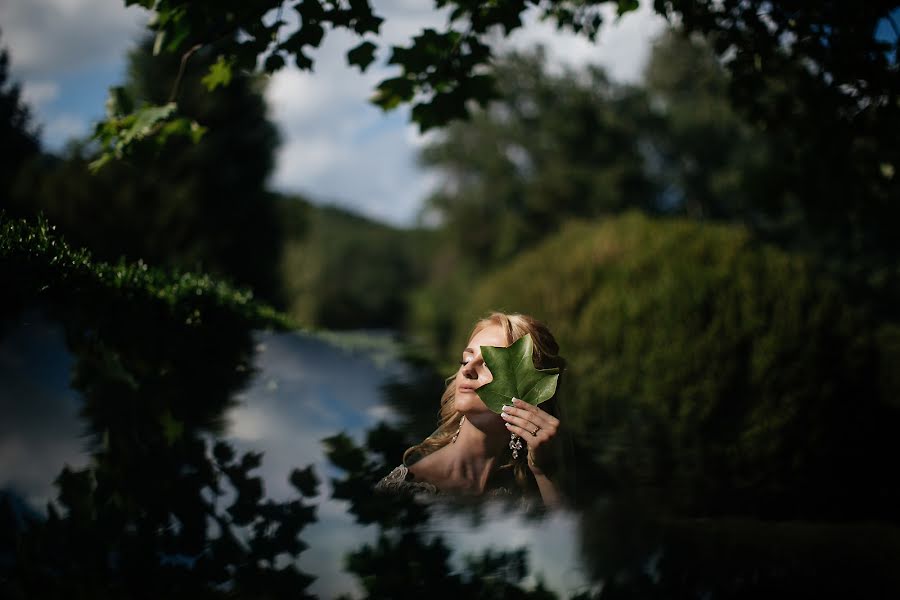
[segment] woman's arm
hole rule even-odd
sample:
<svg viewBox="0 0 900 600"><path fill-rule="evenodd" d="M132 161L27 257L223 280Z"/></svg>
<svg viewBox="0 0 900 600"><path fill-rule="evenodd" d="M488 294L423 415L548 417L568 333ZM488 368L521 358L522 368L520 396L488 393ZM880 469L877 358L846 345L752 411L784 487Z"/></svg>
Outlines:
<svg viewBox="0 0 900 600"><path fill-rule="evenodd" d="M549 508L555 508L560 507L563 503L563 498L556 485L551 481L549 477L533 465L531 461L531 455L529 452L529 464L538 486L544 505Z"/></svg>
<svg viewBox="0 0 900 600"><path fill-rule="evenodd" d="M528 465L534 475L544 503L548 507L556 507L562 505L562 496L559 490L547 474L544 467L548 461L552 461L550 447L556 440L556 436L560 423L558 419L537 407L514 397L512 406L503 406L502 413L508 430L522 438L528 446Z"/></svg>

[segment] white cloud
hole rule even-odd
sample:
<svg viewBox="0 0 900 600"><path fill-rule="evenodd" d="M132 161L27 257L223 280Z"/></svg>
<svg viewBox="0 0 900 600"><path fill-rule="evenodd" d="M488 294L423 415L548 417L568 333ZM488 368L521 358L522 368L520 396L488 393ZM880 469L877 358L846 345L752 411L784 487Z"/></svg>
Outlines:
<svg viewBox="0 0 900 600"><path fill-rule="evenodd" d="M651 3L644 1L638 9L619 18L615 14L615 6L603 6L604 21L595 43L584 36L565 31L558 31L551 22L540 22L532 17L527 26L515 32L503 45L519 50L541 44L546 47L552 60L564 65L575 68L589 64L602 65L613 80L632 83L640 80L644 66L649 56L650 43L666 26L666 20L654 11Z"/></svg>
<svg viewBox="0 0 900 600"><path fill-rule="evenodd" d="M49 103L56 99L59 95L60 87L58 83L54 81L47 80L41 81L27 81L22 87L22 98L25 103L32 107L40 107Z"/></svg>
<svg viewBox="0 0 900 600"><path fill-rule="evenodd" d="M87 119L79 115L64 113L58 113L51 116L46 122L41 125L42 138L47 145L54 148L59 148L64 146L68 142L74 138L84 138L88 133L90 128Z"/></svg>
<svg viewBox="0 0 900 600"><path fill-rule="evenodd" d="M125 52L147 21L148 13L138 7L126 8L122 0L11 0L0 3L0 21L3 25L2 43L10 49L12 67L17 76L26 79L34 77L45 78L59 76L85 68L96 68L98 64L111 64L121 60Z"/></svg>
<svg viewBox="0 0 900 600"><path fill-rule="evenodd" d="M408 110L387 116L367 102L378 81L395 73L384 65L390 44L404 44L424 27L441 27L445 22L445 13L438 14L416 2L397 0L375 7L384 18L378 63L364 75L346 66L344 54L356 42L354 37L341 32L331 33L317 53L315 73L287 71L274 75L267 92L274 119L280 128L284 140L271 183L279 190L303 193L315 200L332 202L394 224L409 225L414 222L423 201L435 184L436 176L417 169L416 154L435 134L431 132L424 137L408 121ZM572 33L558 32L552 25L529 18L529 24L500 46L520 49L545 44L552 60L574 67L590 63L603 65L615 80L638 81L649 51L649 42L664 27L664 21L645 2L639 10L617 21L611 11L596 44Z"/></svg>

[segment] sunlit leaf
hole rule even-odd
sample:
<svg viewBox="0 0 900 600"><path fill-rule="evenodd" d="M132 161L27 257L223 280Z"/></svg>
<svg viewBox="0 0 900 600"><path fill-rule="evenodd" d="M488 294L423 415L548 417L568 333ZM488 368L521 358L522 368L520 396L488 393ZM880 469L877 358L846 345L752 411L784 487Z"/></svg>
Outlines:
<svg viewBox="0 0 900 600"><path fill-rule="evenodd" d="M146 106L139 109L132 113L129 117L133 116L133 120L130 125L122 131L120 137L124 143L143 138L150 134L155 126L167 119L174 113L177 107L173 101L167 104L159 106Z"/></svg>
<svg viewBox="0 0 900 600"><path fill-rule="evenodd" d="M559 368L536 370L533 361L533 342L529 333L506 348L487 346L480 346L485 363L493 375L493 381L477 389L477 394L490 409L499 414L503 405L510 405L515 397L533 405L537 405L551 398L556 390L559 374Z"/></svg>
<svg viewBox="0 0 900 600"><path fill-rule="evenodd" d="M159 420L159 422L162 427L164 437L168 446L172 446L177 441L181 438L184 433L184 423L174 418L171 412L167 409L162 414Z"/></svg>
<svg viewBox="0 0 900 600"><path fill-rule="evenodd" d="M209 92L220 86L226 86L231 82L232 76L232 65L231 61L220 55L215 63L211 65L208 74L200 80L206 87Z"/></svg>

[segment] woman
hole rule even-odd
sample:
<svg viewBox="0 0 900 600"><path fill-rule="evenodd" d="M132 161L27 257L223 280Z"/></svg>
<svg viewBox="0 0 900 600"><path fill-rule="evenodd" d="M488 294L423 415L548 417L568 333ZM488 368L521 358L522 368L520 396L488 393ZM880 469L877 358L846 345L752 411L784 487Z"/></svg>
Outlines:
<svg viewBox="0 0 900 600"><path fill-rule="evenodd" d="M552 480L559 426L555 397L536 407L515 398L512 406L504 406L501 416L492 412L477 395L476 390L491 381L493 377L482 356L480 346L506 347L527 334L532 336L534 366L539 369L564 367L564 361L558 354L558 345L546 326L527 315L493 313L475 324L455 377L449 380L441 401L439 426L433 434L404 453L403 463L377 484L376 490L398 492L404 491L467 495L498 495L539 493L546 506L558 506L562 498L557 484Z"/></svg>

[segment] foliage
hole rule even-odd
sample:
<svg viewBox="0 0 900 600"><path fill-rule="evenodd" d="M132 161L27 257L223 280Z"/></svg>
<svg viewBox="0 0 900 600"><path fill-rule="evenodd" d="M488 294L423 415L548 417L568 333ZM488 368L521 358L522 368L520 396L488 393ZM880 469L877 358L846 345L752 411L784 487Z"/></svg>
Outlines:
<svg viewBox="0 0 900 600"><path fill-rule="evenodd" d="M684 510L702 513L733 511L781 517L846 514L892 517L900 489L877 475L895 469L898 453L892 432L898 425L900 391L892 374L900 320L885 299L876 300L866 288L823 272L812 259L758 243L741 228L698 225L683 221L656 221L634 214L596 224L572 223L558 234L477 284L457 322L456 341L463 340L473 320L492 309L526 312L548 322L569 362L562 393L568 421L600 465L624 484L672 493Z"/></svg>
<svg viewBox="0 0 900 600"><path fill-rule="evenodd" d="M684 31L701 33L727 68L732 101L737 109L777 142L775 160L783 165L777 169L775 206L788 201L788 209L797 211L822 251L873 264L893 264L900 255L900 244L891 224L897 221L900 180L895 175L900 158L900 147L893 132L900 128L900 80L898 76L898 6L894 0L859 3L810 3L731 0L713 3L702 0L670 0L656 3L658 11L678 20Z"/></svg>
<svg viewBox="0 0 900 600"><path fill-rule="evenodd" d="M696 219L738 221L762 230L772 221L785 221L791 208L783 189L786 165L777 156L774 136L758 128L733 109L728 93L729 77L708 43L701 38L675 30L667 30L655 41L645 70L643 84L655 119L642 133L652 146L653 158L646 166L660 180L667 212L682 214Z"/></svg>
<svg viewBox="0 0 900 600"><path fill-rule="evenodd" d="M219 56L202 83L209 89L226 84L235 70L254 71L260 63L264 72L273 74L293 61L297 68L311 70L314 62L307 52L320 46L328 30L343 29L353 32L363 40L347 52L348 63L364 70L374 61L378 48L375 44L383 19L375 14L368 0L345 3L329 0L307 0L291 3L280 0L267 0L249 5L238 0L183 2L179 0L124 0L126 5L138 4L153 12L150 28L155 32L154 54L171 53L181 55L184 63L200 49L212 49ZM467 115L468 101L484 103L492 96L491 78L482 73L491 60L491 34L500 27L505 35L522 26L522 14L528 7L528 2L518 1L487 5L441 1L436 8L450 7L450 19L445 32L427 28L414 38L408 47L393 47L388 62L400 68L400 75L383 81L379 84L373 101L386 109L413 102L412 116L423 130L444 124L453 118ZM591 5L569 0L561 0L539 7L542 17L594 38L602 21L599 5L612 2L608 0ZM99 125L106 134L103 161L113 151L132 152L135 140L131 127L110 123ZM619 1L619 14L635 9L637 3ZM181 80L175 80L169 101L176 101L181 87ZM175 127L184 130L188 126L181 124Z"/></svg>
<svg viewBox="0 0 900 600"><path fill-rule="evenodd" d="M549 399L554 395L559 377L559 369L535 369L533 361L533 343L529 333L505 349L487 346L481 347L485 362L493 377L492 381L477 390L477 394L490 409L499 414L503 405L511 405L513 398L518 398L530 404L536 405Z"/></svg>
<svg viewBox="0 0 900 600"><path fill-rule="evenodd" d="M61 160L50 160L23 174L10 210L21 216L45 215L74 245L88 247L95 256L107 261L140 259L151 264L203 271L253 288L254 292L276 305L282 302L278 269L282 231L275 196L265 191L266 180L273 167L278 134L267 118L259 82L240 75L227 88L209 93L183 93L180 104L180 111L213 127L197 145L188 139L170 140L163 155L152 152L109 164L94 176L89 173L91 146L73 146ZM117 90L117 104L144 106L146 121L141 131L162 119L162 113L153 115L150 106L164 101L168 86L181 67L173 56L152 59L148 41L130 53L127 85ZM200 51L181 75L186 82L197 82L212 58Z"/></svg>
<svg viewBox="0 0 900 600"><path fill-rule="evenodd" d="M38 220L36 224L9 218L0 212L0 263L3 269L3 279L9 286L4 298L4 315L9 316L35 302L86 307L102 312L101 304L122 302L124 308L133 309L138 304L147 306L148 310L168 312L166 319L197 327L203 324L207 314L211 317L218 311L226 311L232 319L238 319L246 326L287 328L291 323L284 316L256 300L248 290L240 290L204 274L174 271L170 272L150 267L144 262L109 264L95 261L87 250L72 248L45 220Z"/></svg>
<svg viewBox="0 0 900 600"><path fill-rule="evenodd" d="M881 25L890 24L897 33L893 0L852 4L832 3L822 6L800 6L791 1L737 0L715 3L702 0L659 0L654 3L657 12L710 39L732 75L734 90L744 106L769 123L784 122L784 107L795 103L808 105L809 125L824 116L867 128L865 134L879 146L890 141L872 128L874 122L897 119L897 35L891 40L877 34ZM495 95L494 80L486 71L492 62L495 43L522 26L527 12L594 39L603 20L603 7L615 7L620 16L637 8L635 0L554 1L535 3L518 0L495 3L440 0L435 6L448 10L448 23L443 30L425 29L406 47L393 47L388 63L397 66L400 73L379 83L374 102L387 109L411 102L413 118L423 130L467 114L470 100L483 105ZM186 62L198 49L211 48L220 58L210 68L209 88L225 82L233 69L254 70L259 63L267 73L277 72L292 60L300 69L312 69L313 62L306 50L319 47L328 29L345 29L354 32L364 40L348 52L348 61L365 70L378 50L374 42L383 20L374 13L368 0L345 3L328 0L306 0L292 4L279 0L245 3L238 0L182 2L178 0L125 0L126 5L139 4L154 12L151 27L156 33L155 52L180 53ZM770 80L782 81L786 74L800 87L773 88ZM179 87L177 81L169 98L175 101ZM300 24L292 27L294 11Z"/></svg>
<svg viewBox="0 0 900 600"><path fill-rule="evenodd" d="M476 111L469 121L451 124L438 139L423 148L420 163L442 175L438 190L427 200L426 214L440 223L432 232L434 248L426 281L410 294L407 329L417 335L439 363L451 354L450 344L460 306L466 305L471 285L524 250L534 246L572 217L598 218L634 207L653 212L664 209L658 200L660 192L649 171L645 154L651 133L663 127L650 112L642 90L616 85L598 67L558 72L549 67L544 51L508 55L497 61L494 70L501 96L484 111Z"/></svg>
<svg viewBox="0 0 900 600"><path fill-rule="evenodd" d="M206 130L195 121L189 121L185 119L171 119L176 109L176 103L170 102L161 106L143 106L130 112L124 113L120 103L111 98L107 103L107 119L97 124L94 135L102 151L99 158L89 163L88 167L93 172L97 172L112 160L128 158L134 160L142 158L133 151L138 142L149 139L155 143L157 153L164 148L170 136L179 135L187 136L195 143L199 142Z"/></svg>
<svg viewBox="0 0 900 600"><path fill-rule="evenodd" d="M642 140L646 137L648 110L641 91L611 83L601 68L590 66L582 71L566 70L558 74L552 73L542 49L532 53L505 56L493 70L501 95L487 110L475 112L470 121L451 124L444 135L421 151L421 163L443 175L439 190L428 200L427 212L437 218L461 256L482 267L500 263L554 231L565 219L575 216L592 217L636 207L655 211L657 191L645 173Z"/></svg>

